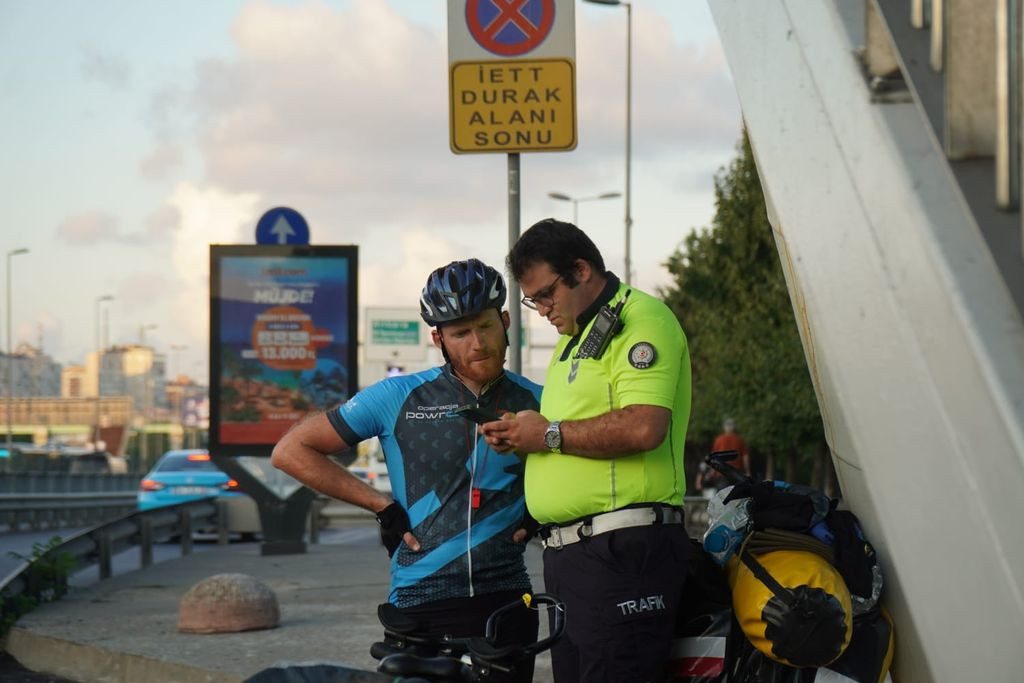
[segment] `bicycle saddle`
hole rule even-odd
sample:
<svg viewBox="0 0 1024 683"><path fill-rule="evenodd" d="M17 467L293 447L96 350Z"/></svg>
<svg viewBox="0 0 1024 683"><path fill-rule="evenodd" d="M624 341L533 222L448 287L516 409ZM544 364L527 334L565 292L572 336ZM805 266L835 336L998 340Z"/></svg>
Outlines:
<svg viewBox="0 0 1024 683"><path fill-rule="evenodd" d="M377 668L379 672L397 676L424 676L432 680L441 679L445 680L462 681L466 680L467 672L467 667L457 659L446 657L423 657L406 653L399 653L385 657Z"/></svg>
<svg viewBox="0 0 1024 683"><path fill-rule="evenodd" d="M421 629L420 623L408 615L392 603L383 603L378 605L377 612L379 620L385 629L401 634L412 634Z"/></svg>

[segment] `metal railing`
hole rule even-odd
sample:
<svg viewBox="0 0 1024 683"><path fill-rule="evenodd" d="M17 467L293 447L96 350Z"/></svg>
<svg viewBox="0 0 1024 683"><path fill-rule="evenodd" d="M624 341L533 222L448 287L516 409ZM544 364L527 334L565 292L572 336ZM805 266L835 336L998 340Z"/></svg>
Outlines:
<svg viewBox="0 0 1024 683"><path fill-rule="evenodd" d="M192 553L192 531L201 528L217 529L219 543L228 543L228 534L224 522L226 515L222 504L211 497L150 510L134 512L109 522L92 527L75 534L48 550L34 562L26 561L0 581L0 613L21 596L31 597L41 601L43 591L34 568L38 564L64 556L72 561L76 572L97 564L100 580L108 578L112 575L112 560L115 555L134 546L139 546L142 567L149 567L153 561L153 543L179 536L182 556Z"/></svg>
<svg viewBox="0 0 1024 683"><path fill-rule="evenodd" d="M98 523L130 512L137 507L137 493L132 492L108 492L0 494L0 525L6 524L10 532L17 532L26 527L32 530L77 527Z"/></svg>
<svg viewBox="0 0 1024 683"><path fill-rule="evenodd" d="M0 473L0 527L6 525L9 531L49 529L89 526L135 510L140 475L130 474L35 472Z"/></svg>
<svg viewBox="0 0 1024 683"><path fill-rule="evenodd" d="M0 473L0 494L13 493L45 493L137 491L142 474L70 473L29 471L31 472L10 472Z"/></svg>

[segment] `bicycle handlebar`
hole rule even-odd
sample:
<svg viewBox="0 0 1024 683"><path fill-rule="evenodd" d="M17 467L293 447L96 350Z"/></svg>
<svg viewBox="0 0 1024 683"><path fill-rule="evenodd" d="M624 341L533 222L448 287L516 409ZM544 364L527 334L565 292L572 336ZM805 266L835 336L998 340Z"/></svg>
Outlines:
<svg viewBox="0 0 1024 683"><path fill-rule="evenodd" d="M433 638L412 633L404 629L412 623L398 619L388 610L379 611L382 621L389 625L402 624L402 633L391 631L409 645L397 648L385 643L375 643L371 648L371 655L382 660L377 670L391 675L428 677L432 680L471 682L495 674L511 674L515 669L516 662L548 650L564 634L565 624L564 604L553 595L544 593L531 595L529 608L547 607L555 609L548 637L529 644L513 644L501 646L494 644L500 619L511 610L523 608L523 601L516 601L502 607L491 614L486 624L484 637L456 638ZM443 648L452 654L425 657L420 647L431 643L437 648ZM467 653L467 657L459 658L461 652Z"/></svg>
<svg viewBox="0 0 1024 683"><path fill-rule="evenodd" d="M744 482L750 479L745 474L734 467L729 462L741 456L737 450L714 451L705 457L705 462L711 467L725 477L729 484L736 485Z"/></svg>
<svg viewBox="0 0 1024 683"><path fill-rule="evenodd" d="M522 646L510 646L520 650L519 656L532 656L550 649L563 633L565 626L565 618L564 605L556 596L546 593L537 593L532 596L531 606L554 608L554 617L550 632L548 637L534 643ZM506 612L518 606L519 602L515 602L498 609L488 619L485 631L487 641L493 641L496 633L498 618ZM475 639L470 644L470 650L473 651L473 645L479 641ZM486 658L499 658L496 656L479 655Z"/></svg>

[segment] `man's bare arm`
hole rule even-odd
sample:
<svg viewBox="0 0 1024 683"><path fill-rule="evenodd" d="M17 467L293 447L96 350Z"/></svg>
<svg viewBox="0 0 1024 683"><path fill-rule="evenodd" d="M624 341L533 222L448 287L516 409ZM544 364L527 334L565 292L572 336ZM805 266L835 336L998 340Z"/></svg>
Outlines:
<svg viewBox="0 0 1024 683"><path fill-rule="evenodd" d="M377 514L390 505L392 500L360 480L346 469L326 456L349 447L330 423L325 413L320 412L309 416L292 427L276 445L271 456L271 464L313 489L323 494L358 506ZM414 550L419 550L419 541L409 532L405 532L403 541Z"/></svg>
<svg viewBox="0 0 1024 683"><path fill-rule="evenodd" d="M593 418L561 422L562 452L597 459L616 457L650 450L658 446L666 436L671 417L670 409L651 405L631 405ZM536 411L521 411L512 418L484 424L482 430L489 444L501 452L537 453L547 451L543 437L550 420Z"/></svg>
<svg viewBox="0 0 1024 683"><path fill-rule="evenodd" d="M333 427L324 413L316 413L304 419L291 428L274 448L271 458L271 464L313 489L328 496L354 504L376 513L391 503L388 498L360 480L346 469L327 457L348 447Z"/></svg>

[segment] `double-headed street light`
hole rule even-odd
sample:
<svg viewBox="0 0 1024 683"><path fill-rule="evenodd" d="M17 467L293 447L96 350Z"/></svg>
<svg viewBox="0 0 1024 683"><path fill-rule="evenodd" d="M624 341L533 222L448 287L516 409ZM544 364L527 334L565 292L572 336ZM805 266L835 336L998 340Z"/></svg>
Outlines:
<svg viewBox="0 0 1024 683"><path fill-rule="evenodd" d="M139 330L139 342L140 346L145 344L145 340L146 332L153 330L158 329L158 325L154 323L150 324L146 324L140 325Z"/></svg>
<svg viewBox="0 0 1024 683"><path fill-rule="evenodd" d="M625 145L625 271L625 284L631 284L631 228L632 224L631 211L631 90L632 83L631 70L631 12L632 4L623 0L585 0L594 4L611 5L619 5L625 7L627 18L626 78L626 122Z"/></svg>
<svg viewBox="0 0 1024 683"><path fill-rule="evenodd" d="M115 298L110 295L101 295L95 299L95 330L96 352L96 387L95 410L94 445L96 445L98 451L98 443L100 439L100 403L102 371L102 350L100 316L100 308L102 303L111 301Z"/></svg>
<svg viewBox="0 0 1024 683"><path fill-rule="evenodd" d="M7 350L7 390L6 421L7 425L6 446L8 458L12 457L13 438L12 433L12 406L14 393L13 368L14 363L12 343L12 257L30 252L27 248L18 248L7 252L7 280L6 284L7 316L6 326L7 332L6 346Z"/></svg>
<svg viewBox="0 0 1024 683"><path fill-rule="evenodd" d="M549 192L548 196L553 199L564 201L568 201L573 203L573 224L578 227L578 204L581 202L615 198L622 196L622 193L614 191L612 192L605 192L598 195L576 198L563 193L553 192Z"/></svg>

